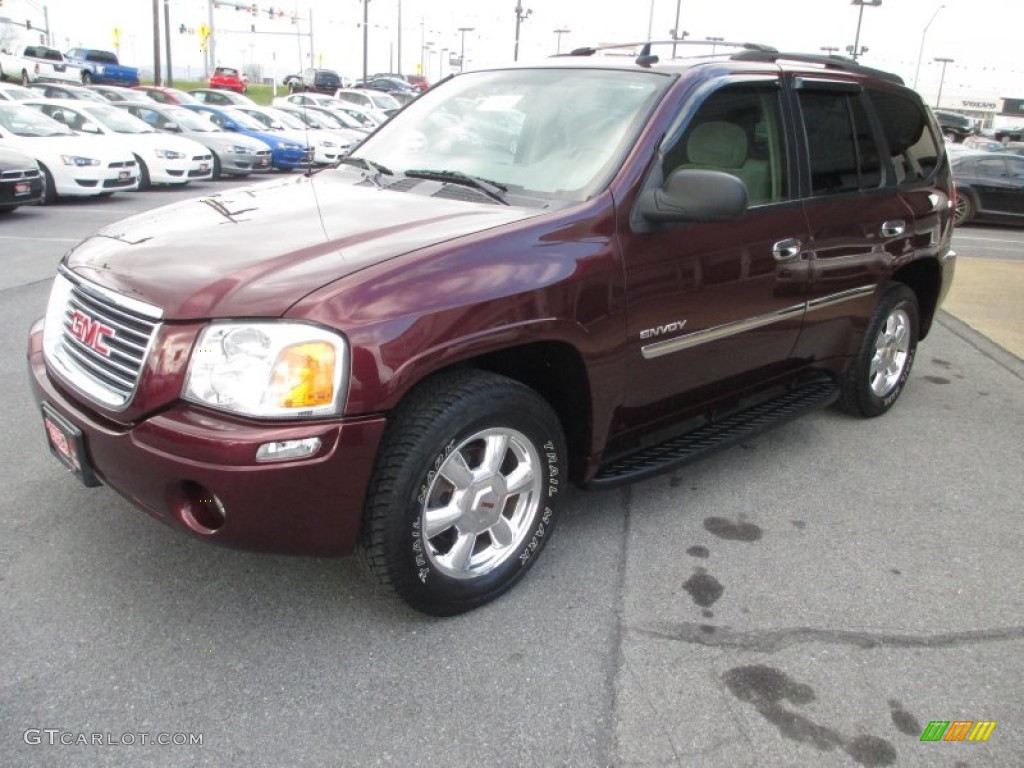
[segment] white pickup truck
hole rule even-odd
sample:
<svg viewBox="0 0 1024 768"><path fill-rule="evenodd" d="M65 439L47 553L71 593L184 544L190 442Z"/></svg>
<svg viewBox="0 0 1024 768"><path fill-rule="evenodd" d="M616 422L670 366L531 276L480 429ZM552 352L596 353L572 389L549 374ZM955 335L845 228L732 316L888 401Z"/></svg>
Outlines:
<svg viewBox="0 0 1024 768"><path fill-rule="evenodd" d="M0 53L0 79L10 79L19 81L24 85L36 82L59 82L81 84L82 80L81 68L68 65L60 51L44 45L27 44L14 47L11 51L5 50Z"/></svg>

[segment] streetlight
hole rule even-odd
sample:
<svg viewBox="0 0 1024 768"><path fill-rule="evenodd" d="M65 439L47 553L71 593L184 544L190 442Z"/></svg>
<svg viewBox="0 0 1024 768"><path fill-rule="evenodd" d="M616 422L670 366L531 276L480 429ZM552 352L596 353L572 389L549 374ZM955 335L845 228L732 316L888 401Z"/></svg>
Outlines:
<svg viewBox="0 0 1024 768"><path fill-rule="evenodd" d="M689 36L689 32L684 30L677 33L677 28L669 30L671 38L673 41L673 50L672 57L675 58L676 54L676 41L681 40L685 40L685 38Z"/></svg>
<svg viewBox="0 0 1024 768"><path fill-rule="evenodd" d="M935 11L929 21L925 26L922 33L914 81L913 86L916 91L918 83L918 79L923 53L925 38L930 27L940 11L945 8L945 5L940 5Z"/></svg>
<svg viewBox="0 0 1024 768"><path fill-rule="evenodd" d="M833 55L838 52L839 48L835 46L823 46L819 49L825 52L829 55Z"/></svg>
<svg viewBox="0 0 1024 768"><path fill-rule="evenodd" d="M942 64L942 69L940 79L940 83L935 108L939 109L941 105L941 98L946 68L947 64L955 62L953 58L937 57L933 60Z"/></svg>
<svg viewBox="0 0 1024 768"><path fill-rule="evenodd" d="M472 27L461 27L457 29L461 34L461 40L459 64L460 71L464 71L464 45L466 32L471 32L476 30Z"/></svg>
<svg viewBox="0 0 1024 768"><path fill-rule="evenodd" d="M522 6L522 0L517 0L517 4L515 9L516 17L515 39L514 56L514 61L518 60L520 29L521 22L527 19L532 13L532 9L524 9Z"/></svg>
<svg viewBox="0 0 1024 768"><path fill-rule="evenodd" d="M444 59L449 50L448 48L442 48L439 57L439 63L438 78L439 80L443 79L443 75Z"/></svg>
<svg viewBox="0 0 1024 768"><path fill-rule="evenodd" d="M680 10L681 0L677 0L675 18L672 36L675 41L676 32L679 28ZM672 58L676 58L676 45L674 41L673 44ZM652 3L652 9L653 7L653 1Z"/></svg>
<svg viewBox="0 0 1024 768"><path fill-rule="evenodd" d="M855 60L868 49L860 49L859 42L864 6L868 5L873 6L880 6L883 0L851 0L851 4L860 6L858 16L858 20L854 44L852 48L852 58Z"/></svg>
<svg viewBox="0 0 1024 768"><path fill-rule="evenodd" d="M715 54L716 48L716 43L725 41L723 37L706 37L705 40L712 43L712 56L716 55Z"/></svg>
<svg viewBox="0 0 1024 768"><path fill-rule="evenodd" d="M362 78L364 84L368 79L368 5L370 0L363 0L364 11L363 16L363 76Z"/></svg>
<svg viewBox="0 0 1024 768"><path fill-rule="evenodd" d="M553 30L554 34L556 34L556 54L560 54L560 40L562 35L570 33L572 31L569 29L564 27L560 27Z"/></svg>

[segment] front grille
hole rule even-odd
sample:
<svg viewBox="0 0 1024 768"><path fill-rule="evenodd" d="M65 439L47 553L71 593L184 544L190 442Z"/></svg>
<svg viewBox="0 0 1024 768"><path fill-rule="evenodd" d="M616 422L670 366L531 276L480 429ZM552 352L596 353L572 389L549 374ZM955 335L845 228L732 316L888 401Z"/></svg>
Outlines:
<svg viewBox="0 0 1024 768"><path fill-rule="evenodd" d="M199 155L192 158L193 161L207 162L213 159L209 153L204 155Z"/></svg>
<svg viewBox="0 0 1024 768"><path fill-rule="evenodd" d="M24 179L30 179L39 177L39 170L16 170L0 172L0 180L5 181L14 181Z"/></svg>
<svg viewBox="0 0 1024 768"><path fill-rule="evenodd" d="M136 180L134 177L122 180L116 179L107 179L103 181L103 188L107 189L114 188L114 189L133 186L136 182Z"/></svg>
<svg viewBox="0 0 1024 768"><path fill-rule="evenodd" d="M134 159L129 161L117 161L109 163L108 166L110 168L132 168L136 166Z"/></svg>
<svg viewBox="0 0 1024 768"><path fill-rule="evenodd" d="M135 391L152 340L160 324L161 312L154 307L89 284L69 282L63 293L54 292L50 302L61 302L63 306L51 306L48 312L48 323L51 318L61 325L48 355L51 362L79 390L108 406L121 407L127 404Z"/></svg>

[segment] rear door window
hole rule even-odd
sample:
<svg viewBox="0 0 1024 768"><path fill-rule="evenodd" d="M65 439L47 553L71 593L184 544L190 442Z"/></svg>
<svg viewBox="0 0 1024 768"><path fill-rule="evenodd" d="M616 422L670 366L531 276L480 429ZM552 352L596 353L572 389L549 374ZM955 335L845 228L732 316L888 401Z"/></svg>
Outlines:
<svg viewBox="0 0 1024 768"><path fill-rule="evenodd" d="M801 90L799 97L805 132L813 195L829 195L876 188L882 184L882 174L880 152L858 92L846 90Z"/></svg>
<svg viewBox="0 0 1024 768"><path fill-rule="evenodd" d="M877 114L885 138L896 179L897 184L913 184L930 179L935 175L941 155L939 143L933 134L926 112L916 101L903 95L868 89L867 94Z"/></svg>

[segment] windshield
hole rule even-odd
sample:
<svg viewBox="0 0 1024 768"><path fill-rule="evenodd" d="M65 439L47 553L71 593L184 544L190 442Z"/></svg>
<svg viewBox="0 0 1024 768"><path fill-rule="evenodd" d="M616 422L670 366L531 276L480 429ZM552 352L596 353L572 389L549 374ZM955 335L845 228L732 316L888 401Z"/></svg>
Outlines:
<svg viewBox="0 0 1024 768"><path fill-rule="evenodd" d="M238 110L262 126L263 130L281 131L285 130L287 126L280 120L276 116L269 113L255 109L239 108Z"/></svg>
<svg viewBox="0 0 1024 768"><path fill-rule="evenodd" d="M255 118L249 115L243 110L236 108L228 110L224 112L241 127L250 130L265 132L267 130L267 126Z"/></svg>
<svg viewBox="0 0 1024 768"><path fill-rule="evenodd" d="M36 98L38 94L27 88L13 85L5 85L0 92L10 100L23 100Z"/></svg>
<svg viewBox="0 0 1024 768"><path fill-rule="evenodd" d="M373 91L369 89L365 91L369 97L375 108L383 110L399 109L400 105L396 99L387 93Z"/></svg>
<svg viewBox="0 0 1024 768"><path fill-rule="evenodd" d="M30 108L9 103L0 102L0 127L6 133L26 137L75 136L75 134L62 124Z"/></svg>
<svg viewBox="0 0 1024 768"><path fill-rule="evenodd" d="M279 120L284 128L302 130L308 126L299 118L286 111L280 110L273 108L267 108L265 113L272 116L274 120ZM319 127L310 125L310 127Z"/></svg>
<svg viewBox="0 0 1024 768"><path fill-rule="evenodd" d="M469 73L421 96L364 142L354 155L397 172L423 169L452 171L486 179L514 191L569 200L585 200L605 186L623 161L654 104L670 83L670 78L646 71L544 68Z"/></svg>
<svg viewBox="0 0 1024 768"><path fill-rule="evenodd" d="M220 128L210 121L189 110L182 107L176 107L172 106L166 108L163 112L166 117L174 121L184 130L200 132L221 132Z"/></svg>
<svg viewBox="0 0 1024 768"><path fill-rule="evenodd" d="M116 133L129 134L155 133L156 131L146 123L121 109L113 106L90 106L83 109L88 116L107 129Z"/></svg>

